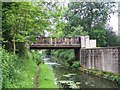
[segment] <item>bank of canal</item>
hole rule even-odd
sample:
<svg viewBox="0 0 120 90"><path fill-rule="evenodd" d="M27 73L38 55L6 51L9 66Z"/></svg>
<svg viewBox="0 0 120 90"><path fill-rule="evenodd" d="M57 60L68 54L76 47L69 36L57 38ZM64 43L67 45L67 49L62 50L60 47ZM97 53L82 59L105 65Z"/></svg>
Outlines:
<svg viewBox="0 0 120 90"><path fill-rule="evenodd" d="M46 64L49 64L55 75L56 82L57 82L59 87L62 88L70 88L68 87L73 88L120 88L120 86L119 86L113 82L111 81L106 80L95 76L84 73L77 70L73 70L68 68L67 67L64 61L65 60L57 60L58 62L56 63L50 62L55 60L51 59L47 58L49 59L45 59Z"/></svg>

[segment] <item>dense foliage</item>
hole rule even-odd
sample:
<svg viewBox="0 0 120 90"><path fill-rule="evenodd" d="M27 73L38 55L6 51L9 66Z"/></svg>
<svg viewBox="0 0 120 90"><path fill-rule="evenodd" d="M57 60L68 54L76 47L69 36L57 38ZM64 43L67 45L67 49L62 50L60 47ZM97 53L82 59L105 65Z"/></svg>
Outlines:
<svg viewBox="0 0 120 90"><path fill-rule="evenodd" d="M2 13L2 19L3 39L5 47L7 50L11 50L15 53L17 51L22 51L22 47L18 50L19 43L23 43L24 46L23 47L25 47L24 41L25 42L29 44L31 41L35 41L35 37L38 35L43 36L45 36L45 31L48 31L50 34L51 32L55 34L57 32L61 29L62 26L63 28L64 22L62 20L62 16L63 12L62 10L62 6L58 6L60 5L58 3L54 3L48 2L50 3L40 2L33 2L35 3L29 2L3 2L2 8L3 6ZM58 31L56 31L57 29Z"/></svg>
<svg viewBox="0 0 120 90"><path fill-rule="evenodd" d="M53 74L49 68L48 66L43 63L40 63L41 62L43 62L40 55L38 51L33 51L31 52L27 51L26 57L22 57L14 56L13 53L10 53L4 49L1 49L2 53L3 53L2 58L2 70L3 68L2 72L3 76L2 89L9 88L32 88L34 87L34 83L36 76L35 78L36 74L36 68L38 64L39 63L40 65L40 73L39 73L41 77L39 78L38 82L42 82L43 83L39 83L39 87L43 88L45 87L44 85L49 82L49 85L46 85L46 88L53 88L51 87L57 88L57 86L58 85L54 84L54 79Z"/></svg>
<svg viewBox="0 0 120 90"><path fill-rule="evenodd" d="M8 86L7 84L9 84L11 82L12 83L16 81L16 77L20 77L18 76L17 75L18 72L14 69L16 68L15 65L16 65L15 62L16 61L18 57L13 55L14 54L7 53L7 51L3 49L1 49L2 51L2 64L3 74L2 72L3 76L3 87Z"/></svg>
<svg viewBox="0 0 120 90"><path fill-rule="evenodd" d="M64 34L67 35L71 33L72 35L75 31L76 33L76 29L72 29L74 28L72 27L77 28L80 26L83 28L83 31L86 31L90 37L90 38L98 40L97 41L97 46L111 46L116 45L116 42L115 44L109 42L114 42L116 41L117 43L116 39L116 35L110 30L106 30L107 28L106 29L106 24L110 18L110 14L115 12L117 11L112 8L115 7L115 2L70 2L68 5L68 9L65 14L65 17L68 22L65 26L64 30ZM110 40L110 37L114 38ZM79 35L81 35L80 33Z"/></svg>
<svg viewBox="0 0 120 90"><path fill-rule="evenodd" d="M3 68L2 70L2 63L1 65L2 61L0 60L0 89L2 89L2 80L3 82L2 72ZM0 46L0 51L1 51L2 48ZM2 52L0 52L0 54L1 55L2 55ZM1 60L1 56L0 56L0 57Z"/></svg>

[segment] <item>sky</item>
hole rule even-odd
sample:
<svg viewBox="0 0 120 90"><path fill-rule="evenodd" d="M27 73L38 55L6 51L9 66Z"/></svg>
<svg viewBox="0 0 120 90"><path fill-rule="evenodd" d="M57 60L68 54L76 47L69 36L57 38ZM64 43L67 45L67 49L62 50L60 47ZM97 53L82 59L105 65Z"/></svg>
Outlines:
<svg viewBox="0 0 120 90"><path fill-rule="evenodd" d="M109 23L112 28L113 26L113 30L117 35L118 33L118 15L116 13L115 15L111 15L111 18Z"/></svg>
<svg viewBox="0 0 120 90"><path fill-rule="evenodd" d="M118 36L118 14L116 12L113 16L113 14L110 14L111 18L109 23L112 28L113 26L113 30ZM118 9L118 4L117 4L115 9Z"/></svg>

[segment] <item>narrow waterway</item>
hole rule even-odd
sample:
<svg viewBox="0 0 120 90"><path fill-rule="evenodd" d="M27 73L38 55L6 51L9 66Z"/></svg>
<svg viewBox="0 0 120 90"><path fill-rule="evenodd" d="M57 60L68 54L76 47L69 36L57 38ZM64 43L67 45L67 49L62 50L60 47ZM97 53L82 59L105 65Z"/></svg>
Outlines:
<svg viewBox="0 0 120 90"><path fill-rule="evenodd" d="M55 75L55 79L57 83L60 88L70 88L68 87L73 88L120 88L120 86L117 85L111 81L106 80L92 75L86 74L77 70L73 70L68 68L67 67L65 64L64 60L57 60L58 62L56 63L52 61L55 61L49 58L45 58L44 60L46 64L49 64Z"/></svg>

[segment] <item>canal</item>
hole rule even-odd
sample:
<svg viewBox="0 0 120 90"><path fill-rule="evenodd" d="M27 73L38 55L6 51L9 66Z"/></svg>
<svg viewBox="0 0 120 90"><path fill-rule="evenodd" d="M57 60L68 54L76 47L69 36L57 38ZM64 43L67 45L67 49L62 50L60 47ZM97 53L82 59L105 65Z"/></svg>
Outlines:
<svg viewBox="0 0 120 90"><path fill-rule="evenodd" d="M49 65L51 69L52 69L55 76L55 80L59 87L62 88L120 88L120 86L119 86L113 82L108 80L97 77L93 75L88 74L78 71L80 70L75 70L68 68L66 63L65 60L60 60L60 59L58 60L56 58L44 58L45 63ZM55 61L56 61L58 62L56 63ZM57 60L53 60L55 59Z"/></svg>

